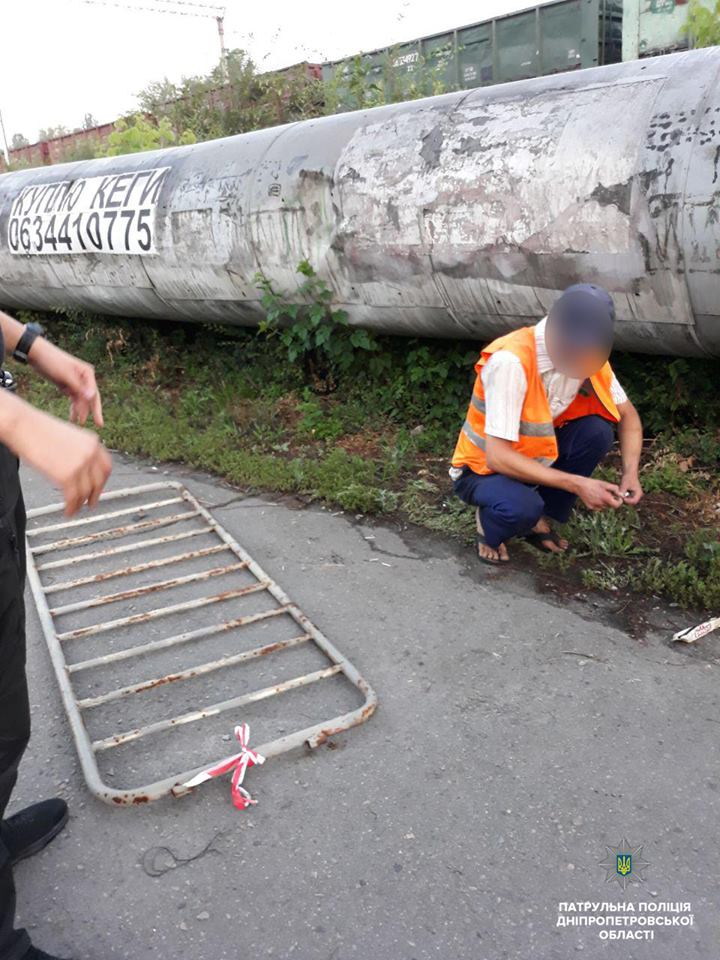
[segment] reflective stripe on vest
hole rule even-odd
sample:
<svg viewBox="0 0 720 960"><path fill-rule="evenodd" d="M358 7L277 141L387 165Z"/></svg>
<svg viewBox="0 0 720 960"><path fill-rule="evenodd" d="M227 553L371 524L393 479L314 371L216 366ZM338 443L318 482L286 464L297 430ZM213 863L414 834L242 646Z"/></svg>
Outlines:
<svg viewBox="0 0 720 960"><path fill-rule="evenodd" d="M555 427L551 421L543 422L533 422L520 420L519 425L519 434L523 436L534 437L552 437L555 433ZM486 406L484 401L479 398L473 393L471 400L472 405L480 412L486 414Z"/></svg>
<svg viewBox="0 0 720 960"><path fill-rule="evenodd" d="M486 443L483 437L473 430L468 420L466 419L462 428L463 433L477 446L485 452L486 447Z"/></svg>
<svg viewBox="0 0 720 960"><path fill-rule="evenodd" d="M485 437L481 437L480 434L475 432L468 421L466 420L462 427L462 431L468 439L484 452L485 450ZM556 462L550 457L533 457L532 459L547 467ZM539 424L530 423L531 427L539 426ZM536 436L546 436L549 434L536 434ZM556 430L552 429L553 437ZM543 428L546 425L542 424ZM527 435L532 437L532 434Z"/></svg>
<svg viewBox="0 0 720 960"><path fill-rule="evenodd" d="M453 467L467 466L480 475L492 473L486 460L485 423L486 408L481 373L482 367L497 350L509 350L520 360L527 380L527 390L523 405L517 440L511 443L515 450L543 465L552 465L558 457L556 430L570 420L590 415L598 415L615 424L621 418L611 395L612 370L608 362L584 384L575 399L565 411L553 421L546 390L537 368L537 357L534 327L525 327L502 336L486 347L475 366L476 381L464 423L461 429L452 459Z"/></svg>

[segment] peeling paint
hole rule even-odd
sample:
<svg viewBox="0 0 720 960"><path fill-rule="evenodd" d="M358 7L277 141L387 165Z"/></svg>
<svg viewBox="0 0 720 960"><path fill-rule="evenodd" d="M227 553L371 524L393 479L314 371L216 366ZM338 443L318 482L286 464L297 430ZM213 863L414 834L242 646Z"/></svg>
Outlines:
<svg viewBox="0 0 720 960"><path fill-rule="evenodd" d="M442 127L438 124L433 127L431 131L422 137L422 146L420 153L428 168L433 168L438 166L444 138Z"/></svg>
<svg viewBox="0 0 720 960"><path fill-rule="evenodd" d="M539 316L565 284L583 280L600 282L616 296L620 347L665 353L720 354L720 281L705 268L720 246L716 190L720 177L716 121L720 106L720 50L709 48L650 61L639 61L452 94L245 134L228 141L168 149L151 161L170 168L159 206L156 256L139 258L63 255L28 259L12 254L7 245L7 214L14 197L27 186L44 189L58 180L59 168L21 171L0 177L0 301L8 306L64 306L132 316L255 324L260 314L254 276L259 268L279 290L295 290L297 262L308 257L354 323L397 333L486 338ZM73 174L134 173L150 161L137 155L74 164Z"/></svg>
<svg viewBox="0 0 720 960"><path fill-rule="evenodd" d="M614 205L624 214L630 214L630 208L632 189L632 181L629 180L624 183L613 184L608 186L599 183L590 194L590 199L594 200L603 206Z"/></svg>

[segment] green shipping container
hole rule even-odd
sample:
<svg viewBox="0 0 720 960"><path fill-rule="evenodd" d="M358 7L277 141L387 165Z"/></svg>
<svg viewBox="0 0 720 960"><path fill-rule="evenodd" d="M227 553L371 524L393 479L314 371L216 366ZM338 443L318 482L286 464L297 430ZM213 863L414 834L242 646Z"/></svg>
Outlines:
<svg viewBox="0 0 720 960"><path fill-rule="evenodd" d="M419 92L429 94L505 82L620 61L622 57L623 0L557 0L550 3L399 45L324 64L322 77L337 84L338 109L352 109L357 106L357 79L381 83L385 97L390 100L406 99Z"/></svg>

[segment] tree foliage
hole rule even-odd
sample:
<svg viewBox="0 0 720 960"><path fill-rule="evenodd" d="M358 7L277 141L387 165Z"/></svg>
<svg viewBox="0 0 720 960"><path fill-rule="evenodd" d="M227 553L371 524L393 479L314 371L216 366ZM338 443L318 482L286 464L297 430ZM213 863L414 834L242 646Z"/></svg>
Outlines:
<svg viewBox="0 0 720 960"><path fill-rule="evenodd" d="M178 136L166 118L160 119L159 123L154 123L149 119L141 114L137 114L129 118L123 118L116 123L114 131L109 135L107 146L104 152L105 156L115 156L195 142L193 131L186 130Z"/></svg>
<svg viewBox="0 0 720 960"><path fill-rule="evenodd" d="M228 52L224 70L218 66L206 76L186 77L177 85L167 79L150 85L138 96L141 109L161 121L167 121L177 136L190 129L199 141L237 134L318 115L324 111L322 82L309 75L304 66L267 74L259 73L252 59L241 49Z"/></svg>
<svg viewBox="0 0 720 960"><path fill-rule="evenodd" d="M706 47L720 44L720 0L715 0L713 8L708 8L699 0L691 0L688 10L688 15L685 30L692 47Z"/></svg>
<svg viewBox="0 0 720 960"><path fill-rule="evenodd" d="M54 139L68 134L68 129L63 125L59 125L55 126L40 129L38 136L38 141L44 141Z"/></svg>
<svg viewBox="0 0 720 960"><path fill-rule="evenodd" d="M443 92L444 86L439 67L428 66L421 58L409 68L398 60L396 50L385 54L380 65L371 66L367 58L359 57L328 80L322 80L304 64L263 74L245 51L236 49L229 52L223 65L219 64L205 76L184 77L178 84L166 78L149 84L138 96L139 112L117 121L106 143L98 137L87 138L68 145L60 160L80 160L100 156L113 156L214 139L334 113L341 109L362 109ZM50 139L69 133L65 127L50 127L40 131L40 139ZM87 112L81 130L92 130L97 124L95 117Z"/></svg>
<svg viewBox="0 0 720 960"><path fill-rule="evenodd" d="M398 62L399 51L394 48L382 55L379 61L373 62L369 57L360 55L335 67L331 78L324 83L326 113L332 113L341 110L353 110L366 109L389 103L402 102L445 92L446 88L441 65L431 65L421 55L409 68Z"/></svg>

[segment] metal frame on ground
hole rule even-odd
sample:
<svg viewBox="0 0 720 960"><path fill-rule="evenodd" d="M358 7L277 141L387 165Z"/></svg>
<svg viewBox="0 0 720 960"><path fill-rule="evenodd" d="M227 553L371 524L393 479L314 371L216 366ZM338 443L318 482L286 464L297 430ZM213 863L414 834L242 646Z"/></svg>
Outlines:
<svg viewBox="0 0 720 960"><path fill-rule="evenodd" d="M161 731L169 730L342 673L364 697L364 703L354 710L258 746L256 751L269 758L304 744L314 748L333 735L366 721L376 709L377 696L357 670L180 482L166 481L108 492L101 497L102 504L151 493L176 493L152 502L46 526L27 527L28 577L87 785L94 795L111 805L144 804L170 794L179 796L189 791L181 786L214 761L140 787L121 790L103 782L95 754ZM166 683L187 680L311 641L331 662L325 668L200 709L92 741L82 716L83 710L150 690ZM196 666L78 700L73 688L72 675L88 668L102 666L240 627L283 614L295 620L301 632L296 636ZM279 605L258 614L239 617L71 664L66 661L63 645L75 638L103 633L266 590ZM165 590L242 569L249 571L257 583L58 634L53 617ZM76 603L50 608L47 597L53 593L92 583L98 583L228 551L234 553L234 563L173 579L164 579L121 593L112 593ZM220 540L219 545L56 584L42 585L41 572L118 554L130 554L154 546L214 532ZM139 513L150 518L32 547L37 534L78 528ZM191 530L128 543L132 535L179 524L190 518L201 518L207 524L199 530ZM48 555L111 539L116 546L59 560L47 560ZM28 520L63 512L62 503L29 510ZM152 512L176 503L191 507L169 516L151 517Z"/></svg>

